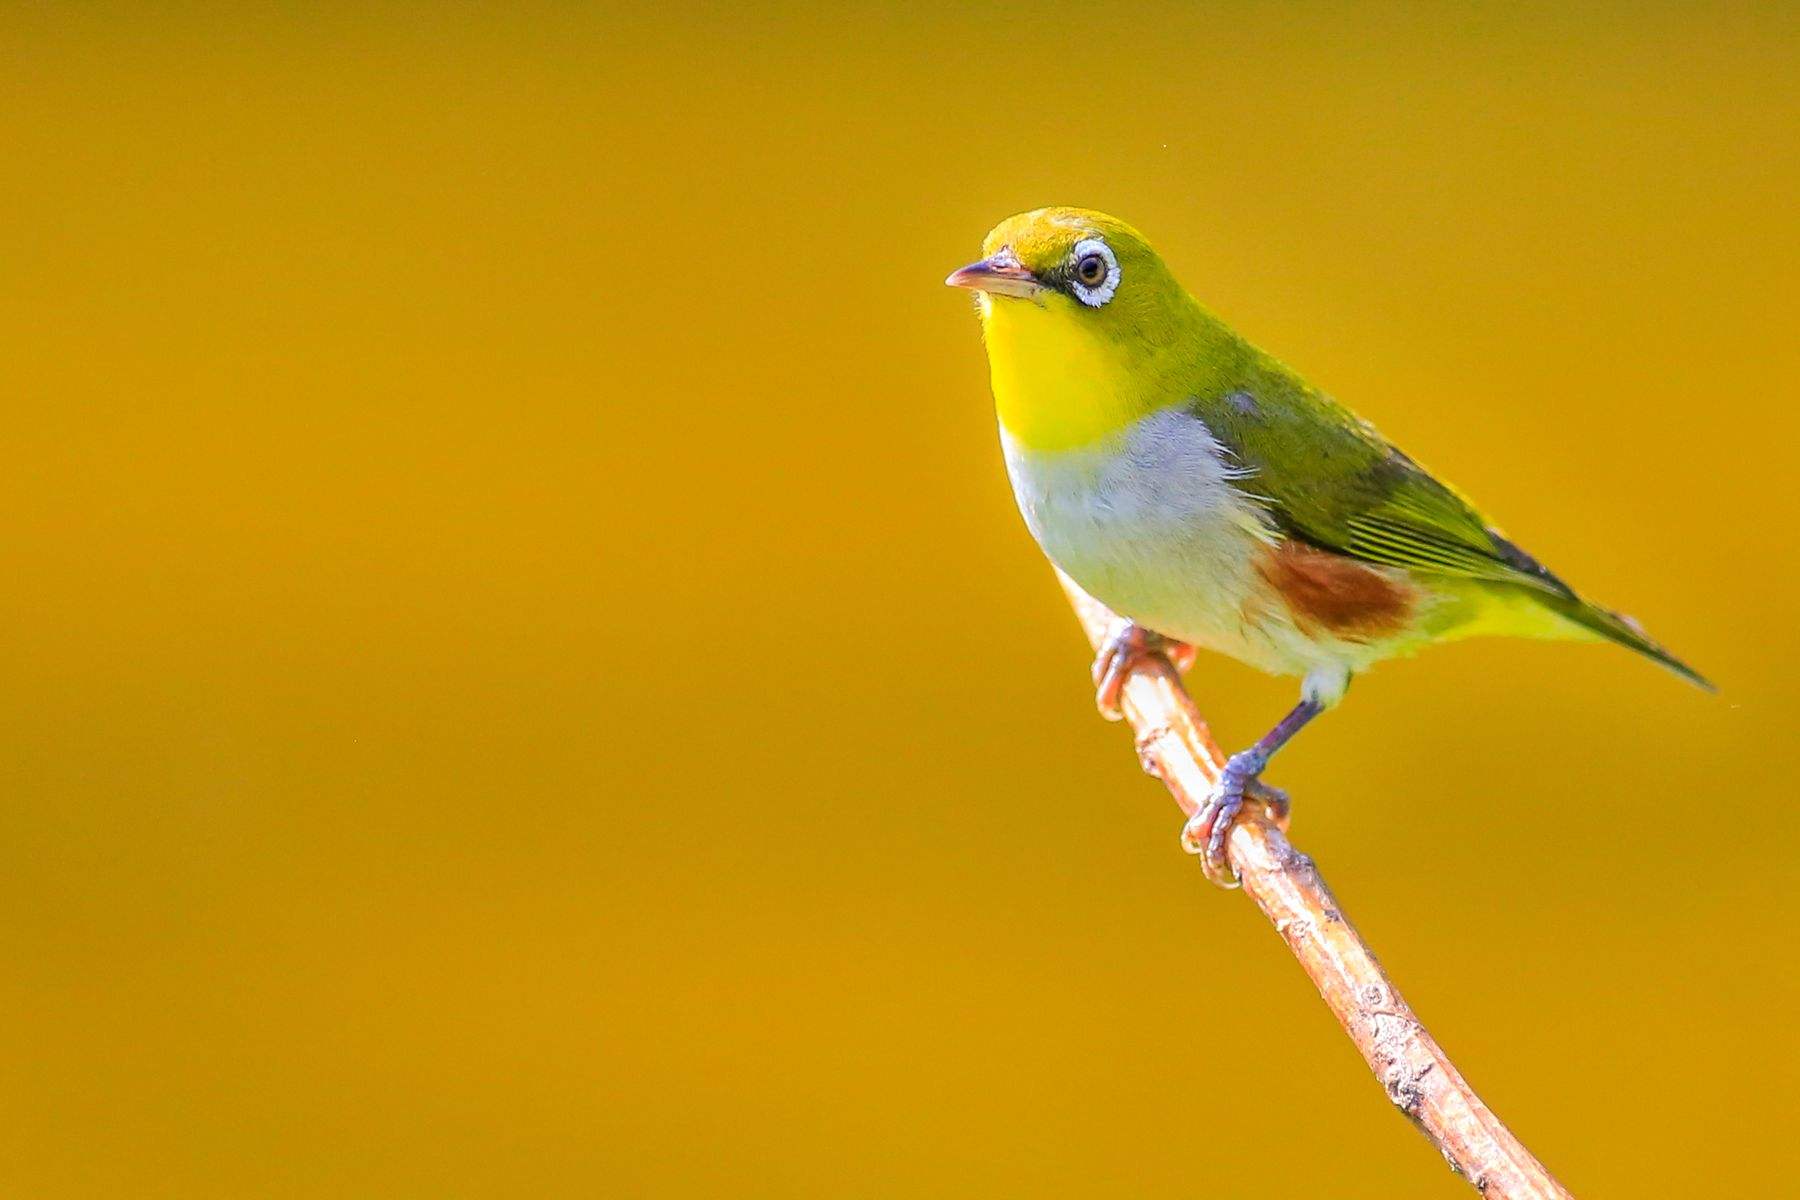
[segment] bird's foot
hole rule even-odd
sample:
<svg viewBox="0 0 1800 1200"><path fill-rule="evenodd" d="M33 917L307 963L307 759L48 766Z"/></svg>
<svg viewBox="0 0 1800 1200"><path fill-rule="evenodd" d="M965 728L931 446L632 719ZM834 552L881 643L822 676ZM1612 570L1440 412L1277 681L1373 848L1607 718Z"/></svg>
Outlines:
<svg viewBox="0 0 1800 1200"><path fill-rule="evenodd" d="M1202 868L1208 879L1222 887L1235 887L1239 883L1225 853L1227 837L1247 798L1265 805L1275 820L1285 823L1289 810L1289 801L1285 792L1262 783L1258 776L1266 764L1266 756L1250 749L1231 756L1227 761L1217 785L1200 808L1186 823L1180 836L1183 849L1200 857Z"/></svg>
<svg viewBox="0 0 1800 1200"><path fill-rule="evenodd" d="M1124 684L1132 672L1146 660L1158 656L1165 657L1177 671L1185 671L1192 666L1196 652L1194 646L1166 637L1133 622L1124 622L1113 629L1097 654L1092 671L1096 687L1096 702L1101 715L1111 721L1121 720L1123 715L1120 705Z"/></svg>

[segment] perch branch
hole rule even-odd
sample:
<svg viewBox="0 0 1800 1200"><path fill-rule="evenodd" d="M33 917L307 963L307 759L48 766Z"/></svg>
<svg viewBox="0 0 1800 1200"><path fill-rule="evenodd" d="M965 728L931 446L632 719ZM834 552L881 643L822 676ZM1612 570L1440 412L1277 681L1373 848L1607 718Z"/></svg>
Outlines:
<svg viewBox="0 0 1800 1200"><path fill-rule="evenodd" d="M1483 1103L1411 1010L1339 906L1311 859L1291 846L1280 823L1260 804L1248 803L1228 836L1227 857L1244 889L1274 925L1393 1102L1429 1138L1453 1168L1489 1200L1552 1200L1571 1196ZM1172 666L1157 658L1137 669L1123 687L1123 711L1135 732L1141 765L1167 785L1181 811L1191 818L1214 787L1225 759ZM1065 577L1061 578L1090 641L1098 648L1118 618Z"/></svg>

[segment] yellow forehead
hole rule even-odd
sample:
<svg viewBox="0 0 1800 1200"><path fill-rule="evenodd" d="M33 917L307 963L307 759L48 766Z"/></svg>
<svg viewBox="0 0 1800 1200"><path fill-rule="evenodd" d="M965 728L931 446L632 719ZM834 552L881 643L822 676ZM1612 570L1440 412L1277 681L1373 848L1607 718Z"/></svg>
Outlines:
<svg viewBox="0 0 1800 1200"><path fill-rule="evenodd" d="M1075 245L1084 239L1098 238L1107 242L1116 253L1144 244L1141 235L1126 223L1106 214L1092 210L1061 206L1041 208L1009 217L989 232L983 243L983 256L991 255L1008 246L1027 269L1038 271L1057 265L1067 258Z"/></svg>

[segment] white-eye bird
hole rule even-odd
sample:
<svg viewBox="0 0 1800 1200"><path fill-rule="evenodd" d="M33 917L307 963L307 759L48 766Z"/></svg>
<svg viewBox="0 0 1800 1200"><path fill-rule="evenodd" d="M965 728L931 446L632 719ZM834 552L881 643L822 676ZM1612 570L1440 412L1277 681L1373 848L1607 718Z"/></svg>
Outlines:
<svg viewBox="0 0 1800 1200"><path fill-rule="evenodd" d="M1217 790L1183 832L1183 843L1219 872L1229 826L1272 755L1304 725L1339 700L1353 676L1378 662L1441 641L1484 635L1617 641L1708 689L1706 680L1646 637L1629 619L1588 602L1498 531L1471 504L1385 440L1373 427L1236 334L1186 292L1137 230L1099 212L1057 206L1009 217L987 235L981 260L950 274L947 284L976 291L1006 463L1024 522L1047 556L1079 585L1130 623L1102 649L1095 667L1101 710L1116 720L1120 688L1136 657L1167 652L1191 662L1191 646L1221 652L1267 672L1302 676L1301 699L1263 738L1228 760Z"/></svg>

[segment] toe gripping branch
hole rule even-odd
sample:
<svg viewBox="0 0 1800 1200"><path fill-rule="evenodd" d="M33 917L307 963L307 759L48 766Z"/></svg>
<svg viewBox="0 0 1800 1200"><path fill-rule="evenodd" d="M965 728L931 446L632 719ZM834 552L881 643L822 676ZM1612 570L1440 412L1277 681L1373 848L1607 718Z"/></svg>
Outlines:
<svg viewBox="0 0 1800 1200"><path fill-rule="evenodd" d="M1121 622L1072 584L1064 583L1088 626L1104 623L1109 632L1100 642L1094 668L1097 706L1108 719L1119 720L1130 715L1138 731L1136 745L1140 764L1146 773L1165 781L1189 821L1183 832L1184 844L1198 855L1207 878L1222 887L1238 886L1226 852L1227 839L1247 797L1264 805L1271 819L1285 829L1287 814L1286 798L1254 780L1261 761L1247 757L1234 771L1182 690L1179 671L1192 661L1192 648L1128 622Z"/></svg>
<svg viewBox="0 0 1800 1200"><path fill-rule="evenodd" d="M1305 697L1289 713L1251 747L1227 758L1216 786L1201 809L1190 818L1182 834L1184 849L1200 855L1208 877L1217 881L1222 874L1236 878L1226 858L1226 840L1247 796L1254 796L1270 807L1271 815L1285 819L1290 808L1286 793L1261 783L1260 775L1276 752L1324 709L1322 703Z"/></svg>
<svg viewBox="0 0 1800 1200"><path fill-rule="evenodd" d="M1238 880L1226 853L1227 839L1247 800L1259 801L1284 828L1290 811L1290 804L1285 792L1262 783L1258 777L1267 762L1268 755L1254 747L1226 759L1218 782L1199 809L1189 817L1180 835L1184 851L1199 856L1204 873L1211 881L1225 887L1237 887Z"/></svg>
<svg viewBox="0 0 1800 1200"><path fill-rule="evenodd" d="M1259 777L1272 755L1321 710L1320 705L1305 699L1254 745L1224 760L1202 790L1185 792L1206 798L1189 812L1181 837L1183 848L1199 857L1206 876L1219 886L1236 887L1238 880L1226 853L1228 837L1248 798L1261 803L1284 828L1290 805L1285 794L1261 783ZM1128 685L1146 678L1165 679L1180 692L1179 673L1193 664L1194 648L1128 621L1114 623L1100 645L1093 665L1097 707L1108 720L1124 720ZM1138 737L1139 762L1149 774L1163 779L1166 756L1157 751L1156 742L1166 734L1182 738L1190 755L1210 765L1221 760L1209 734L1197 721L1189 721L1185 729L1156 725ZM1190 704L1181 711L1192 712Z"/></svg>

